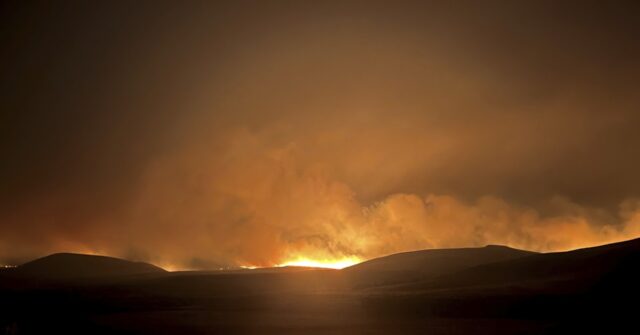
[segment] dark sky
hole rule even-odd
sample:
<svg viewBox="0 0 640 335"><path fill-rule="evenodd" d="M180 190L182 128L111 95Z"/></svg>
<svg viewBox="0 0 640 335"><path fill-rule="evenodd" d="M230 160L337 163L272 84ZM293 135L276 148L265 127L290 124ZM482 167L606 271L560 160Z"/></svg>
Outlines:
<svg viewBox="0 0 640 335"><path fill-rule="evenodd" d="M189 268L225 265L275 265L294 258L339 259L345 257L367 258L417 248L504 244L538 250L561 250L640 236L640 19L640 5L634 1L243 1L224 2L4 1L0 6L0 155L0 263L11 263L57 251L95 252Z"/></svg>

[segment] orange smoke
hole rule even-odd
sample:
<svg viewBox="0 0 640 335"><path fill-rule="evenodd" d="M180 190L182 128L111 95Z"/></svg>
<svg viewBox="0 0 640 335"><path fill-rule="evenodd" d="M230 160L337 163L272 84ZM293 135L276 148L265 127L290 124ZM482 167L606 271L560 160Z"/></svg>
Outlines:
<svg viewBox="0 0 640 335"><path fill-rule="evenodd" d="M640 97L635 83L640 75L640 51L635 30L629 28L624 6L587 6L572 15L558 15L556 2L521 2L496 9L481 2L456 3L417 1L391 6L373 1L259 2L258 10L247 10L245 3L222 5L212 1L192 6L127 5L126 10L66 9L41 21L35 5L7 12L7 61L0 62L7 81L0 120L2 156L0 167L0 264L12 264L49 253L63 251L90 252L152 262L176 269L216 269L243 266L276 266L287 264L343 265L349 262L415 249L501 244L538 251L566 250L640 236L640 201L631 197L639 195ZM103 22L118 22L122 29L105 30ZM513 20L526 12L531 19ZM86 20L96 13L103 19Z"/></svg>
<svg viewBox="0 0 640 335"><path fill-rule="evenodd" d="M131 205L110 223L101 225L77 239L61 233L59 240L49 239L50 245L40 247L51 252L70 251L101 253L171 265L171 269L223 268L237 266L263 267L292 265L341 268L367 259L392 253L418 249L501 244L524 249L540 251L568 250L640 236L640 200L629 199L620 205L620 212L609 216L602 214L602 210L580 205L560 196L550 198L545 206L553 209L553 215L544 215L534 208L518 205L496 196L482 196L472 201L464 201L455 196L438 194L392 193L374 203L364 203L349 184L340 180L323 164L308 160L299 146L294 143L279 145L270 140L271 133L256 134L245 130L236 130L220 136L225 146L214 155L195 147L193 151L167 156L150 165Z"/></svg>
<svg viewBox="0 0 640 335"><path fill-rule="evenodd" d="M553 197L546 202L557 214L544 216L534 208L516 205L496 196L482 196L470 202L449 195L396 193L370 204L363 204L349 185L332 177L326 168L303 160L299 148L293 143L275 147L260 134L239 131L228 133L227 149L215 155L206 155L200 152L169 157L152 166L141 188L135 204L122 218L133 237L144 235L144 240L119 241L113 245L133 243L153 259L193 267L190 262L196 257L215 264L263 267L268 266L297 265L340 267L366 259L392 253L417 249L502 244L524 249L542 251L564 250L594 245L638 236L640 202L632 200L625 201L617 218L620 222L605 222L595 209L580 206L563 197Z"/></svg>

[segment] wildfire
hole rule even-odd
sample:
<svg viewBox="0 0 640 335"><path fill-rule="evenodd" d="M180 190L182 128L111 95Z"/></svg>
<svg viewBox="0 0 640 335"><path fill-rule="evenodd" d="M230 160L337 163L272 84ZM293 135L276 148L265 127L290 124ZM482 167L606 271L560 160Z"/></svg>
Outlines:
<svg viewBox="0 0 640 335"><path fill-rule="evenodd" d="M362 261L359 257L355 256L351 256L338 259L314 259L303 257L298 257L277 265L280 267L291 266L314 267L323 268L342 269L346 267L354 265Z"/></svg>

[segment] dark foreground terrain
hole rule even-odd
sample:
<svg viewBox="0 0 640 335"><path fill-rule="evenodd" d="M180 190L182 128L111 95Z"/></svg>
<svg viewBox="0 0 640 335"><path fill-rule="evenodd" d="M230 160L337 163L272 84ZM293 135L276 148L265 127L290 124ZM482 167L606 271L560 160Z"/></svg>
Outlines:
<svg viewBox="0 0 640 335"><path fill-rule="evenodd" d="M0 273L0 334L401 334L405 333L444 334L516 334L637 333L635 320L640 289L640 239L568 252L540 254L498 246L479 248L428 250L398 254L376 259L342 270L287 268L232 271L190 272L167 272L150 264L130 262L108 257L67 254L55 254Z"/></svg>

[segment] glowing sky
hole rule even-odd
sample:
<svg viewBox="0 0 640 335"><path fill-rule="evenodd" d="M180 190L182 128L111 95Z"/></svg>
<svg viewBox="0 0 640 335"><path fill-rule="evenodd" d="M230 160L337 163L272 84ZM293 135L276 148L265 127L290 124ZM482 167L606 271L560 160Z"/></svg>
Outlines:
<svg viewBox="0 0 640 335"><path fill-rule="evenodd" d="M413 249L501 244L536 250L563 250L640 236L640 91L640 28L637 3L576 1L369 1L111 2L51 3L37 2L3 4L0 13L0 152L0 264L13 264L52 252L69 251L99 253L186 268L216 268L230 266L275 266L298 261L362 259Z"/></svg>

